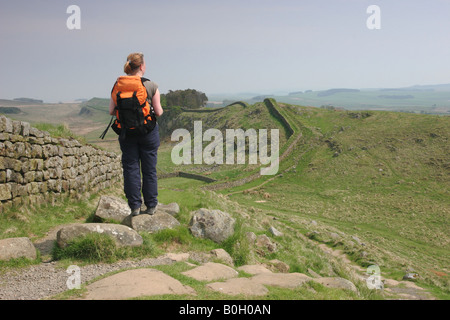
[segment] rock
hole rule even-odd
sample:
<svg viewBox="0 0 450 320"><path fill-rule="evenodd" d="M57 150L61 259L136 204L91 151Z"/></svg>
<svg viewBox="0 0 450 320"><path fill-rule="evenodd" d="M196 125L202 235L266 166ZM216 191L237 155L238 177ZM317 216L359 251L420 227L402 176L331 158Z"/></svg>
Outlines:
<svg viewBox="0 0 450 320"><path fill-rule="evenodd" d="M262 284L251 280L247 278L233 278L228 280L224 282L218 282L207 284L206 287L214 291L230 295L260 296L266 295L268 293L268 289Z"/></svg>
<svg viewBox="0 0 450 320"><path fill-rule="evenodd" d="M139 232L141 231L145 231L150 233L154 233L166 229L172 229L181 224L173 216L167 213L163 212L157 212L153 215L143 214L136 216L131 219L131 227L135 230Z"/></svg>
<svg viewBox="0 0 450 320"><path fill-rule="evenodd" d="M265 285L281 287L286 288L296 288L302 285L306 282L311 281L310 277L300 273L261 273L252 277L251 280L258 283Z"/></svg>
<svg viewBox="0 0 450 320"><path fill-rule="evenodd" d="M330 233L329 236L334 240L339 240L340 238L339 234L335 233Z"/></svg>
<svg viewBox="0 0 450 320"><path fill-rule="evenodd" d="M357 244L361 246L365 246L365 244L361 242L361 240L356 236L352 236L352 238Z"/></svg>
<svg viewBox="0 0 450 320"><path fill-rule="evenodd" d="M350 290L350 291L357 292L357 289L355 285L350 281L346 279L338 277L325 277L321 278L315 278L312 280L323 285L327 287L334 288Z"/></svg>
<svg viewBox="0 0 450 320"><path fill-rule="evenodd" d="M78 237L85 236L91 233L97 233L109 235L115 240L118 246L139 246L143 244L143 239L136 231L126 226L117 224L93 223L84 223L80 224L74 224L61 228L57 233L57 244L62 248L68 245L68 243Z"/></svg>
<svg viewBox="0 0 450 320"><path fill-rule="evenodd" d="M322 277L313 270L309 268L307 269L309 270L307 270L310 275L314 278L319 278Z"/></svg>
<svg viewBox="0 0 450 320"><path fill-rule="evenodd" d="M262 235L257 236L255 244L257 247L266 249L270 252L275 252L277 249L277 245L271 241L269 237L266 237L268 236L264 234Z"/></svg>
<svg viewBox="0 0 450 320"><path fill-rule="evenodd" d="M182 274L200 281L214 281L222 279L228 279L233 278L238 276L238 272L232 268L228 266L218 263L208 262L203 265L181 273Z"/></svg>
<svg viewBox="0 0 450 320"><path fill-rule="evenodd" d="M257 237L256 237L255 233L251 232L246 232L246 237L249 243L252 245L255 243Z"/></svg>
<svg viewBox="0 0 450 320"><path fill-rule="evenodd" d="M171 203L167 205L166 205L159 203L158 204L156 209L159 211L163 211L173 216L175 216L180 212L180 208L178 204L176 203Z"/></svg>
<svg viewBox="0 0 450 320"><path fill-rule="evenodd" d="M273 272L262 265L245 265L238 268L238 270L240 270L252 275L254 275L262 273L271 273Z"/></svg>
<svg viewBox="0 0 450 320"><path fill-rule="evenodd" d="M199 264L203 264L209 262L212 256L210 253L198 251L194 251L189 253L189 260L191 260Z"/></svg>
<svg viewBox="0 0 450 320"><path fill-rule="evenodd" d="M414 272L408 272L410 273L406 273L403 277L403 280L417 280L419 278L419 274L418 274Z"/></svg>
<svg viewBox="0 0 450 320"><path fill-rule="evenodd" d="M268 231L273 235L275 236L279 236L279 237L283 236L283 233L279 231L275 228L274 227L270 227Z"/></svg>
<svg viewBox="0 0 450 320"><path fill-rule="evenodd" d="M11 185L9 184L0 184L0 201L7 200L11 199L12 198ZM5 180L7 179L6 177Z"/></svg>
<svg viewBox="0 0 450 320"><path fill-rule="evenodd" d="M158 270L147 268L142 269L135 269L121 272L97 281L87 286L87 292L86 300L120 300L145 296L171 294L180 294L196 295L195 290L190 287L184 285L177 280Z"/></svg>
<svg viewBox="0 0 450 320"><path fill-rule="evenodd" d="M213 259L217 259L228 265L233 266L234 266L233 260L229 253L227 252L223 249L215 249L210 252L213 258Z"/></svg>
<svg viewBox="0 0 450 320"><path fill-rule="evenodd" d="M131 214L131 210L128 205L127 202L119 198L114 197L110 196L101 196L96 210L95 217L102 219L113 220L121 223Z"/></svg>
<svg viewBox="0 0 450 320"><path fill-rule="evenodd" d="M36 253L36 249L30 239L26 237L21 237L19 238L9 238L0 240L0 260L7 261L11 259L24 258L33 260L37 257Z"/></svg>
<svg viewBox="0 0 450 320"><path fill-rule="evenodd" d="M277 259L272 259L274 260L270 260L267 266L268 266L268 268L272 270L272 271L284 273L288 273L290 268L287 264Z"/></svg>
<svg viewBox="0 0 450 320"><path fill-rule="evenodd" d="M169 259L174 262L179 262L184 261L184 262L188 261L190 255L188 254L190 253L168 253L164 255L163 258L165 258Z"/></svg>
<svg viewBox="0 0 450 320"><path fill-rule="evenodd" d="M193 235L197 237L210 239L217 243L220 243L232 235L234 232L235 219L232 218L228 213L217 210L210 210L202 208L194 212L193 216L190 222L190 229Z"/></svg>

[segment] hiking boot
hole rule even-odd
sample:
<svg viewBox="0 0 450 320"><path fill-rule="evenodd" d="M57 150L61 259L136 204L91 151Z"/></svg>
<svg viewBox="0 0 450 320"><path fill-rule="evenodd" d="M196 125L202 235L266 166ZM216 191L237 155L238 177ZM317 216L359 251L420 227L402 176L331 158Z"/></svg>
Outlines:
<svg viewBox="0 0 450 320"><path fill-rule="evenodd" d="M149 207L147 208L146 209L146 210L142 212L142 214L146 214L153 215L156 211L156 207Z"/></svg>
<svg viewBox="0 0 450 320"><path fill-rule="evenodd" d="M139 216L137 215L141 214L141 209L139 208L135 209L133 209L131 213L131 216Z"/></svg>

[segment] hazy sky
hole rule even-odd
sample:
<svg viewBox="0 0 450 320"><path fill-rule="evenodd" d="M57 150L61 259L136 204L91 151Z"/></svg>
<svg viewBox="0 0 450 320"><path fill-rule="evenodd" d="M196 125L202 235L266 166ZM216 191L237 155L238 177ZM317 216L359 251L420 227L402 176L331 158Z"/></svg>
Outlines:
<svg viewBox="0 0 450 320"><path fill-rule="evenodd" d="M394 87L428 84L450 83L450 0L238 0L183 0L177 1L129 0L125 1L87 0L0 1L0 98L31 97L49 102L68 101L79 98L108 97L115 79L122 74L127 54L133 52L144 52L147 64L147 77L157 82L162 93L171 90L193 88L209 94L247 92L266 94L312 89ZM370 15L366 11L369 5L378 5L381 10L381 30L370 30L365 24ZM68 30L66 22L71 15L65 12L70 5L78 5L81 10L81 30Z"/></svg>

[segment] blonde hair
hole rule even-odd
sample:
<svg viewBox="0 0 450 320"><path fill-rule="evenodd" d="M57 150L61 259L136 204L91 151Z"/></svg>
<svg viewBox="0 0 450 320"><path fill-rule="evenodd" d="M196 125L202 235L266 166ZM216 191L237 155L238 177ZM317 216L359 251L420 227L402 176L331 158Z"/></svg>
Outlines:
<svg viewBox="0 0 450 320"><path fill-rule="evenodd" d="M130 74L134 73L144 62L144 55L141 53L132 53L128 55L127 60L127 61L124 66L124 72L129 75Z"/></svg>

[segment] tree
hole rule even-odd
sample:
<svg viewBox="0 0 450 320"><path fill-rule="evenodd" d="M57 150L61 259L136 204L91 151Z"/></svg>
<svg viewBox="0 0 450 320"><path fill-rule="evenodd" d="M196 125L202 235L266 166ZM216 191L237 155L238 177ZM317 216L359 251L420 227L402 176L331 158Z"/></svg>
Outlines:
<svg viewBox="0 0 450 320"><path fill-rule="evenodd" d="M197 109L205 106L208 100L207 96L202 92L198 91L194 89L189 89L185 90L178 90L174 91L170 90L167 94L165 94L163 98L165 102L166 106L178 106L191 109Z"/></svg>

